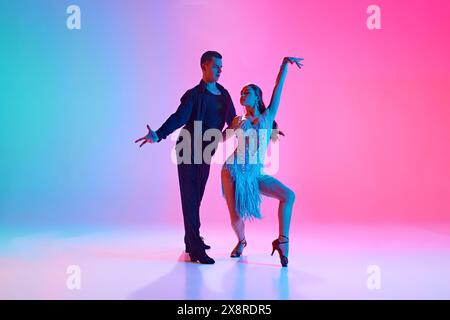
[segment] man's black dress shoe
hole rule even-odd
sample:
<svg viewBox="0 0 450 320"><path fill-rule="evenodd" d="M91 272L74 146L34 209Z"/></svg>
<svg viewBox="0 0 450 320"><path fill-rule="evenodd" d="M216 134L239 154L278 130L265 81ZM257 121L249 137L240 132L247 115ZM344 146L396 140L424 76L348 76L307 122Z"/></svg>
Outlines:
<svg viewBox="0 0 450 320"><path fill-rule="evenodd" d="M196 253L191 252L189 255L192 262L197 262L197 261L202 264L213 264L216 262L211 258L204 252Z"/></svg>

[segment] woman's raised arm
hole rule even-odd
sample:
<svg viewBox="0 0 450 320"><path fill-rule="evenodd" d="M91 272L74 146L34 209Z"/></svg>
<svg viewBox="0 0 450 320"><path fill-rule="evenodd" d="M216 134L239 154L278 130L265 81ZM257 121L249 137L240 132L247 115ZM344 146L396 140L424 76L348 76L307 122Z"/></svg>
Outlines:
<svg viewBox="0 0 450 320"><path fill-rule="evenodd" d="M280 67L280 70L277 77L276 82L272 95L271 100L266 112L269 112L274 119L277 112L280 101L282 91L287 72L288 67L288 63L292 64L295 63L301 69L302 66L301 61L304 60L303 58L285 57Z"/></svg>

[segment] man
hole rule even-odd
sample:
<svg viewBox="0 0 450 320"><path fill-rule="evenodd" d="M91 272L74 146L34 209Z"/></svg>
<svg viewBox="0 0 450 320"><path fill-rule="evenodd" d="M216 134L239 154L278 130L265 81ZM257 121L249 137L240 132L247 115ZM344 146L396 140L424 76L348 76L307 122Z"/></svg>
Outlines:
<svg viewBox="0 0 450 320"><path fill-rule="evenodd" d="M158 130L154 131L147 125L149 132L146 136L135 141L136 142L143 141L140 146L148 142L150 143L159 142L181 126L188 132L191 138L191 156L186 160L182 153L187 150L177 151L178 165L178 173L184 222L186 251L190 254L191 261L206 264L212 264L216 262L206 254L205 249L211 248L204 243L199 231L200 227L199 209L209 174L210 168L210 162L203 159L203 152L205 145L202 134L209 129L222 130L225 124L231 125L232 121L236 115L235 109L229 93L224 87L217 83L222 71L222 56L216 51L207 51L202 55L200 63L203 75L199 84L182 95L180 106L164 123ZM201 121L202 135L194 135L194 128L199 126L197 121ZM202 157L199 164L198 157L195 157L194 152L201 152ZM184 138L181 133L177 141L177 147ZM198 145L202 150L194 150Z"/></svg>

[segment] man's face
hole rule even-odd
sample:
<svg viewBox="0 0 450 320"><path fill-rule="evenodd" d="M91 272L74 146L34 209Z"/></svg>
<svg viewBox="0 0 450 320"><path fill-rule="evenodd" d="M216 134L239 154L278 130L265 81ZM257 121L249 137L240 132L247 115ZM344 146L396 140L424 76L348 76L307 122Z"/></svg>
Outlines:
<svg viewBox="0 0 450 320"><path fill-rule="evenodd" d="M222 71L222 61L220 58L212 57L209 61L203 64L202 63L202 68L204 76L208 82L217 82L219 79L220 75Z"/></svg>

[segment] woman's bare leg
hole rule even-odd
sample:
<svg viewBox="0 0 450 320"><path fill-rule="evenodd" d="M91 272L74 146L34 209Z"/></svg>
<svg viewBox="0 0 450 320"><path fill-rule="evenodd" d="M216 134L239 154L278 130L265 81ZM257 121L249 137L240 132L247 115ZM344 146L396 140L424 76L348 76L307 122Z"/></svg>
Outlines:
<svg viewBox="0 0 450 320"><path fill-rule="evenodd" d="M222 169L221 175L223 188L228 208L230 214L231 224L233 229L235 233L238 238L238 241L245 239L245 225L239 214L236 212L235 205L235 196L234 183L228 170Z"/></svg>
<svg viewBox="0 0 450 320"><path fill-rule="evenodd" d="M259 184L261 193L265 195L279 200L278 216L279 226L279 238L280 242L285 242L287 239L282 236L289 237L290 225L293 205L295 200L295 193L289 188L275 178L270 176L266 176L260 180ZM280 247L286 257L289 253L289 247L287 243L285 244L280 244Z"/></svg>

